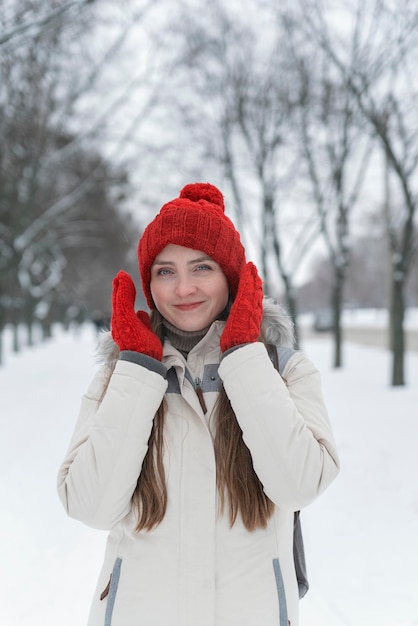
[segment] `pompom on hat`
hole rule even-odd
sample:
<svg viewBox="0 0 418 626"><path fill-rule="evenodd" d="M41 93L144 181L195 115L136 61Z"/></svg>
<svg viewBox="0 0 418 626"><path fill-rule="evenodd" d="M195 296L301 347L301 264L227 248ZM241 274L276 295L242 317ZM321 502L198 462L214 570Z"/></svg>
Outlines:
<svg viewBox="0 0 418 626"><path fill-rule="evenodd" d="M238 232L231 221L225 214L224 198L219 189L208 183L187 184L180 192L179 197L163 205L160 211L145 229L138 245L138 259L143 291L150 309L155 307L150 291L151 267L158 254L169 244L179 245L204 252L220 265L227 279L233 296L235 297L241 273L246 263L245 252Z"/></svg>

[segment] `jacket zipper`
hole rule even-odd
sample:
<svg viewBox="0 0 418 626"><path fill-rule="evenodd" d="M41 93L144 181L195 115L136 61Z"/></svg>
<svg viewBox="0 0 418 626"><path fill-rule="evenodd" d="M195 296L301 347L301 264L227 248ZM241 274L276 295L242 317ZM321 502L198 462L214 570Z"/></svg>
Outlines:
<svg viewBox="0 0 418 626"><path fill-rule="evenodd" d="M199 400L199 402L204 414L208 413L207 412L207 409L204 398L203 392L201 388L201 379L196 377L195 382L195 390Z"/></svg>

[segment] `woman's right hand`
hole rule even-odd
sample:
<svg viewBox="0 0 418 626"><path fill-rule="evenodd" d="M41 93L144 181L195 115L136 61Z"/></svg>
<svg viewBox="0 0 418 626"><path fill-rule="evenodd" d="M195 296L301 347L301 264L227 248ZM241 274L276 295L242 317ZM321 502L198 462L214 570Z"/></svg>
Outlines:
<svg viewBox="0 0 418 626"><path fill-rule="evenodd" d="M135 311L134 307L136 294L135 286L132 279L129 274L121 270L116 276L113 281L111 330L113 339L121 350L130 350L144 354L161 361L163 348L160 340L152 330L149 315L144 311Z"/></svg>

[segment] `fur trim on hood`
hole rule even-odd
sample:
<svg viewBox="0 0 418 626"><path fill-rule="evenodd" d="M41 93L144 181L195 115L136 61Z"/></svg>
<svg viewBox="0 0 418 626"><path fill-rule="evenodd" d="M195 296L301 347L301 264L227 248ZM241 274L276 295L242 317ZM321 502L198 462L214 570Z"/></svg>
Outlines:
<svg viewBox="0 0 418 626"><path fill-rule="evenodd" d="M263 301L263 316L261 329L267 343L278 345L285 347L293 347L294 343L294 336L293 323L291 319L284 310L282 306L277 303L271 298L265 297ZM119 357L119 349L116 343L114 342L110 331L105 331L100 334L97 350L97 359L99 363L104 363L113 369Z"/></svg>
<svg viewBox="0 0 418 626"><path fill-rule="evenodd" d="M265 297L263 301L263 316L261 329L267 343L269 343L284 347L293 347L295 342L293 322L290 317L285 311L284 308L271 298Z"/></svg>

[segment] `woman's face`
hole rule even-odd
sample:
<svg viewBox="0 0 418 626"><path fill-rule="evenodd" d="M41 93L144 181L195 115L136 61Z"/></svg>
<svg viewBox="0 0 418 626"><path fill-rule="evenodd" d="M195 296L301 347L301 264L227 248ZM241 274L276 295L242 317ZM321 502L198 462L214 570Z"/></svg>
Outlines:
<svg viewBox="0 0 418 626"><path fill-rule="evenodd" d="M150 287L153 300L157 309L165 319L178 328L185 331L195 331L204 329L212 323L226 307L229 294L229 289L226 277L219 265L203 252L181 246L170 244L157 256L151 268L151 280Z"/></svg>

